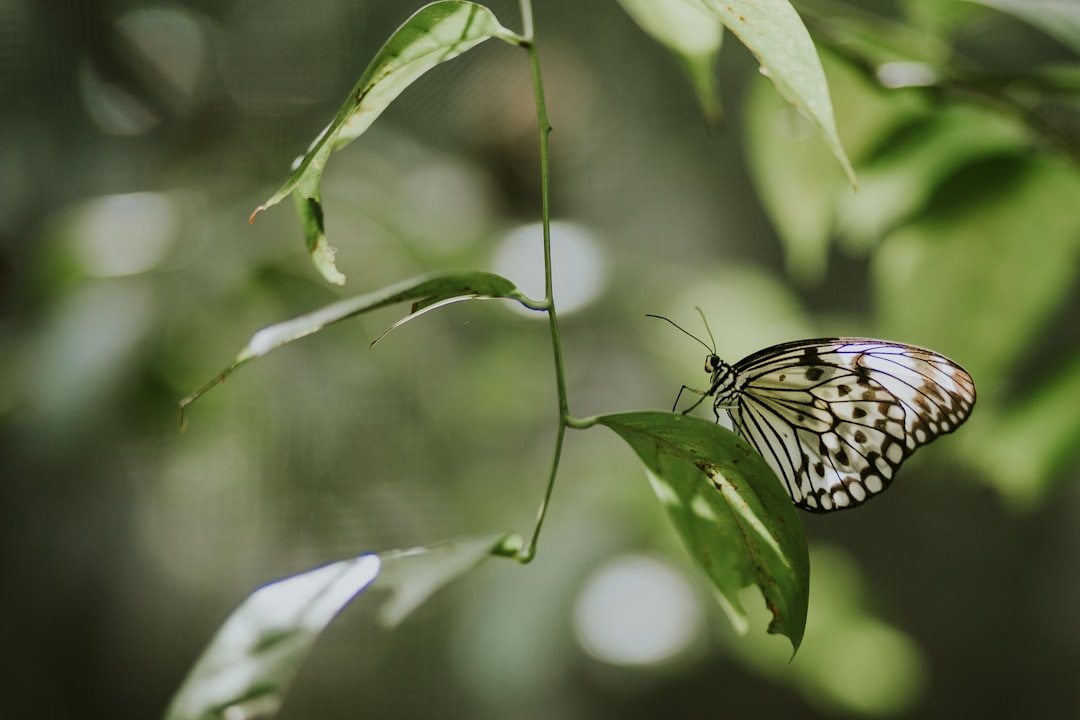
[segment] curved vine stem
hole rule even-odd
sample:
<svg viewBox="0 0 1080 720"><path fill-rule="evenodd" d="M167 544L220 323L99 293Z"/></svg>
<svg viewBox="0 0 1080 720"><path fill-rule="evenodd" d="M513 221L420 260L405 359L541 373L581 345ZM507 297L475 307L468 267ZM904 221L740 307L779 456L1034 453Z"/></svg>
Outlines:
<svg viewBox="0 0 1080 720"><path fill-rule="evenodd" d="M540 147L541 199L545 288L545 301L552 344L558 404L558 425L548 483L538 513L534 531L526 546L515 553L515 558L522 563L529 563L535 557L537 543L549 506L560 462L566 430L569 425L576 424L569 414L565 377L565 370L557 315L553 292L550 231L549 152L549 135L552 129L547 115L539 59L534 39L531 0L520 0L523 23L523 46L529 55L536 105Z"/></svg>

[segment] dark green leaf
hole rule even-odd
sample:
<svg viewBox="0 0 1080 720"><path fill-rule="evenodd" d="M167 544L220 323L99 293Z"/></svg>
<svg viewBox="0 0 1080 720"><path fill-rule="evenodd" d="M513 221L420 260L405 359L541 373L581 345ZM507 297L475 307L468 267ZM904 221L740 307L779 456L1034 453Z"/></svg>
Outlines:
<svg viewBox="0 0 1080 720"><path fill-rule="evenodd" d="M757 584L773 617L768 631L788 636L797 651L805 629L809 583L808 552L800 521L792 502L762 458L740 437L713 423L673 413L637 412L598 417L598 423L609 427L629 443L644 464L654 489L696 561L713 582L721 603L736 629L745 630L748 620L739 598L740 589Z"/></svg>
<svg viewBox="0 0 1080 720"><path fill-rule="evenodd" d="M239 367L284 345L317 332L329 325L366 312L408 300L414 300L413 312L434 309L438 304L454 300L504 298L516 300L529 308L538 309L540 304L529 299L508 280L492 273L471 271L467 272L439 273L408 280L380 291L342 300L301 316L262 329L255 333L231 364L197 391L180 401L181 424L183 428L185 408L211 388L223 381Z"/></svg>

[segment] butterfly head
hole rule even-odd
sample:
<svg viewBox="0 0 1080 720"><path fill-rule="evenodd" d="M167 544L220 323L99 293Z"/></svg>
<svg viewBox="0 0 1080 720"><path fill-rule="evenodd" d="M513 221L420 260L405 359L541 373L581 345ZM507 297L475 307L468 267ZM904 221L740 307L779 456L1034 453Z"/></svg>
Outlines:
<svg viewBox="0 0 1080 720"><path fill-rule="evenodd" d="M719 402L722 398L726 406L734 389L736 375L732 366L722 360L716 354L712 353L706 357L705 366L705 371L710 374L710 388L706 395L714 395Z"/></svg>
<svg viewBox="0 0 1080 720"><path fill-rule="evenodd" d="M731 371L731 365L720 359L718 355L714 354L710 354L706 356L705 367L705 372L709 373L711 377L714 381L719 377Z"/></svg>

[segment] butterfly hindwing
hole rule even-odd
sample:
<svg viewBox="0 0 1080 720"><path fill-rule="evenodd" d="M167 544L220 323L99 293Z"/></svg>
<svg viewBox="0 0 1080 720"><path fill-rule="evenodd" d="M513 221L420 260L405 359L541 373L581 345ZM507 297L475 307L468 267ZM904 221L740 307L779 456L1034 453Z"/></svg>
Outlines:
<svg viewBox="0 0 1080 720"><path fill-rule="evenodd" d="M888 487L902 462L918 447L952 431L968 417L976 399L973 381L963 369L943 356L914 346L862 338L826 338L789 343L765 349L744 359L730 369L735 378L730 391L716 396L716 408L728 411L736 431L755 447L784 483L795 504L805 509L818 512L854 507Z"/></svg>

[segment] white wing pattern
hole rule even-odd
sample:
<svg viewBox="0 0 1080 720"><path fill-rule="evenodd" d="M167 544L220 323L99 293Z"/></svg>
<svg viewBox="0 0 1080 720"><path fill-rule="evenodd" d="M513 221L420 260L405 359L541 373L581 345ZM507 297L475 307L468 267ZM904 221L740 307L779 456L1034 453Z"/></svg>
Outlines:
<svg viewBox="0 0 1080 720"><path fill-rule="evenodd" d="M823 338L784 343L755 353L731 366L712 354L706 360L706 370L711 373L711 385L704 395L714 396L714 412L727 411L737 432L759 451L781 480L797 506L816 513L855 507L887 488L900 466L917 448L955 429L968 418L976 399L974 383L966 371L946 357L921 347L865 338Z"/></svg>

